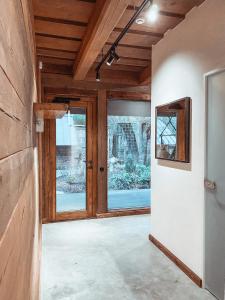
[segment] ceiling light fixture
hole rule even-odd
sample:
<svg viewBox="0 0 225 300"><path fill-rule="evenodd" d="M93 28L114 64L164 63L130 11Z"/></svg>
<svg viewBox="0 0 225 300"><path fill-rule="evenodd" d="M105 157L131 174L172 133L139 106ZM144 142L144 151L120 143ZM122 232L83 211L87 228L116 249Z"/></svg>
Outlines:
<svg viewBox="0 0 225 300"><path fill-rule="evenodd" d="M114 61L116 61L117 62L120 58L115 51L115 49L113 49L110 54L108 59L106 63L108 66L111 66Z"/></svg>
<svg viewBox="0 0 225 300"><path fill-rule="evenodd" d="M158 17L159 9L157 5L156 4L152 4L154 5L151 5L148 12L147 11L147 16L146 16L148 21L153 22L155 22L156 21Z"/></svg>
<svg viewBox="0 0 225 300"><path fill-rule="evenodd" d="M143 0L142 4L141 4L132 17L125 27L122 30L118 36L116 40L112 45L108 51L101 60L97 66L95 70L96 72L96 81L100 81L100 70L104 62L107 60L107 64L110 65L111 65L114 60L118 60L119 58L115 51L119 43L125 34L127 33L131 26L135 21L144 9L148 3L149 4L152 5L153 0ZM113 57L111 56L113 53Z"/></svg>
<svg viewBox="0 0 225 300"><path fill-rule="evenodd" d="M100 82L101 78L100 80L100 72L98 70L96 73L96 81L99 82Z"/></svg>
<svg viewBox="0 0 225 300"><path fill-rule="evenodd" d="M140 17L141 18L137 18L135 22L136 22L136 24L140 25L144 24L145 20L144 18Z"/></svg>

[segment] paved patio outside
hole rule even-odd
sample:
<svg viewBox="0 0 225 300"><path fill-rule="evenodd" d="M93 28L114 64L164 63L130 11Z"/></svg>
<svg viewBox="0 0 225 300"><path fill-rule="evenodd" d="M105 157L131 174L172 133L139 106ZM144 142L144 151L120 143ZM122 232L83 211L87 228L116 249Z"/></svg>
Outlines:
<svg viewBox="0 0 225 300"><path fill-rule="evenodd" d="M151 204L151 189L138 189L136 190L117 190L109 191L108 198L108 208L111 209L132 208L149 207ZM85 193L65 193L57 191L57 212L83 210L85 209L86 195Z"/></svg>

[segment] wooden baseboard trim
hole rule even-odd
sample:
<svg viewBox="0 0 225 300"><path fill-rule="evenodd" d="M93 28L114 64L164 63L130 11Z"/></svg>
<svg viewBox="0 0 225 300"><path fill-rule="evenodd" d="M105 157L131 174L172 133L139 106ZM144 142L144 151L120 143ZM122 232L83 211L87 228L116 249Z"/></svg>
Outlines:
<svg viewBox="0 0 225 300"><path fill-rule="evenodd" d="M191 279L194 283L200 287L202 287L202 279L196 274L186 265L171 252L162 244L156 239L151 235L149 235L149 240L160 250L173 262Z"/></svg>
<svg viewBox="0 0 225 300"><path fill-rule="evenodd" d="M141 208L139 209L135 209L117 210L113 210L103 213L97 213L96 216L90 217L87 216L87 214L83 213L78 214L74 213L60 213L56 215L56 219L54 220L43 219L42 222L42 224L52 223L57 222L70 221L86 219L105 218L115 217L126 216L136 215L149 214L151 213L151 208Z"/></svg>
<svg viewBox="0 0 225 300"><path fill-rule="evenodd" d="M46 224L50 222L47 218L42 218L42 224Z"/></svg>
<svg viewBox="0 0 225 300"><path fill-rule="evenodd" d="M88 214L87 211L77 211L75 212L65 212L57 213L54 221L58 221L73 220L79 220L86 219L88 218Z"/></svg>
<svg viewBox="0 0 225 300"><path fill-rule="evenodd" d="M139 209L135 209L117 210L111 210L107 212L103 213L97 213L96 216L98 218L107 218L112 217L129 216L133 215L150 214L151 212L151 208L143 208Z"/></svg>

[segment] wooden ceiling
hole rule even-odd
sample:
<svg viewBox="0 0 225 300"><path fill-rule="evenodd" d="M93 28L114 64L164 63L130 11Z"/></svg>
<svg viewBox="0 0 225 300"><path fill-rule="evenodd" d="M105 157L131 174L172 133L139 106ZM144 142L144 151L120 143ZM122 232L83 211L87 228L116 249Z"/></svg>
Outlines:
<svg viewBox="0 0 225 300"><path fill-rule="evenodd" d="M38 58L43 62L43 82L46 87L55 88L65 87L69 88L90 89L96 89L99 87L104 87L108 89L121 89L136 86L149 86L150 81L151 59L151 47L161 39L166 31L174 27L185 18L185 14L195 6L199 5L205 0L153 0L159 7L159 17L155 23L145 23L142 25L133 24L129 31L120 42L117 51L121 59L110 67L104 64L101 71L101 83L95 83L95 66L101 59L102 52L106 53L109 48L133 15L135 10L143 2L140 0L98 0L96 2L93 0L33 0L34 12L34 19L37 53Z"/></svg>

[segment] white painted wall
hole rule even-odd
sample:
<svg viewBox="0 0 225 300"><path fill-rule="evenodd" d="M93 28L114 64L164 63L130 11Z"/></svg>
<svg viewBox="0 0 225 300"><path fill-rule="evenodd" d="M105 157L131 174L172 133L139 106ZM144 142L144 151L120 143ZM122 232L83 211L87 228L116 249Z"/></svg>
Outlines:
<svg viewBox="0 0 225 300"><path fill-rule="evenodd" d="M153 139L155 130L155 106L188 96L192 98L192 130L191 163L189 164L161 161L152 158L152 201L151 234L162 243L197 274L203 279L204 227L204 146L205 124L205 103L204 74L218 68L225 67L225 0L206 0L200 7L194 8L178 26L167 34L153 49L152 101ZM152 143L152 153L154 153L154 143Z"/></svg>

